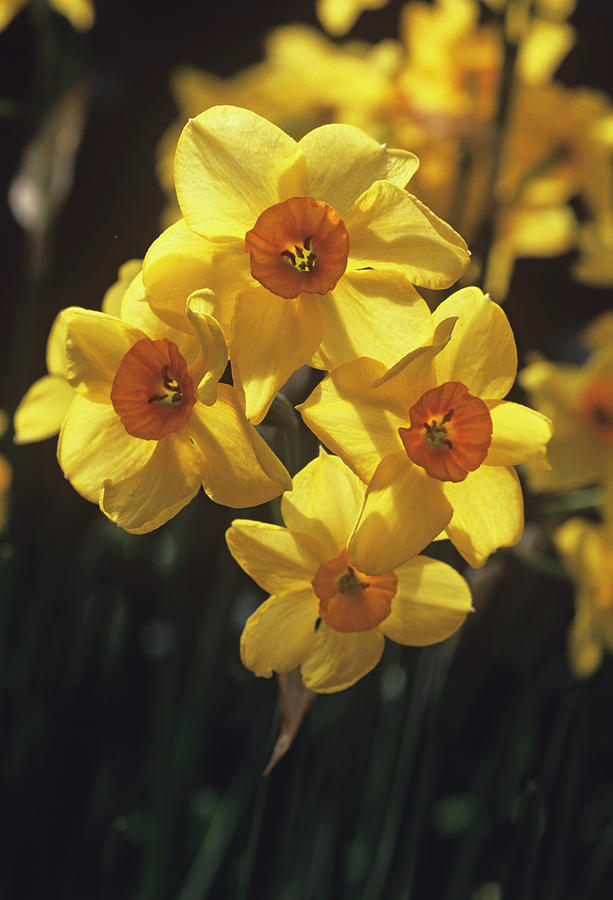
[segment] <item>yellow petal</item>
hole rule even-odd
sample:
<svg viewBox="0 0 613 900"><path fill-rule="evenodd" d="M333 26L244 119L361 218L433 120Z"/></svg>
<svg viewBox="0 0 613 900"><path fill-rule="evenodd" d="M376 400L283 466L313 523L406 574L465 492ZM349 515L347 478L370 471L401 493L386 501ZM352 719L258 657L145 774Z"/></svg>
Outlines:
<svg viewBox="0 0 613 900"><path fill-rule="evenodd" d="M329 627L322 621L300 670L306 687L319 693L329 693L339 691L349 687L375 667L379 661L384 647L384 638L379 630L353 633L340 633Z"/></svg>
<svg viewBox="0 0 613 900"><path fill-rule="evenodd" d="M185 304L190 294L203 288L210 288L216 295L215 317L228 330L233 308L233 297L236 292L252 282L249 266L249 257L244 252L244 234L239 241L229 241L218 244L208 241L190 229L183 218L163 232L153 243L146 254L143 265L143 277L149 303L157 316L173 327L189 330L185 317Z"/></svg>
<svg viewBox="0 0 613 900"><path fill-rule="evenodd" d="M302 294L295 300L288 300L276 296L259 285L241 293L236 300L230 351L234 381L237 389L244 391L247 416L255 425L262 421L276 394L293 372L308 361L321 342L323 330L320 310L314 295Z"/></svg>
<svg viewBox="0 0 613 900"><path fill-rule="evenodd" d="M242 238L266 208L290 197L307 195L306 165L303 155L295 141L275 125L251 111L231 106L215 106L188 121L180 137L175 158L175 180L179 204L190 228L205 237L215 240L226 238Z"/></svg>
<svg viewBox="0 0 613 900"><path fill-rule="evenodd" d="M32 384L21 401L14 415L15 442L20 444L43 440L57 433L68 410L75 396L75 390L63 376L48 375L41 378Z"/></svg>
<svg viewBox="0 0 613 900"><path fill-rule="evenodd" d="M271 594L309 587L320 565L331 558L321 544L306 534L295 533L283 527L251 520L234 520L226 533L226 540L231 554L244 571L248 573L264 590Z"/></svg>
<svg viewBox="0 0 613 900"><path fill-rule="evenodd" d="M433 540L448 524L452 514L452 507L444 495L441 483L427 475L422 468L408 461L405 451L383 458L368 487L364 508L359 522L348 548L350 557L359 570L367 574L381 574L401 566Z"/></svg>
<svg viewBox="0 0 613 900"><path fill-rule="evenodd" d="M111 405L91 402L80 395L76 395L64 419L58 443L58 461L66 476L77 491L88 500L98 503L101 490L105 481L113 478L119 480L126 478L143 468L153 453L157 442L139 439L128 434Z"/></svg>
<svg viewBox="0 0 613 900"><path fill-rule="evenodd" d="M207 469L203 484L205 492L215 502L235 508L254 506L272 499L291 487L291 480L285 468L253 426L246 419L235 390L227 385L221 383L218 387L218 401L210 407L199 403L194 407L187 429L207 462Z"/></svg>
<svg viewBox="0 0 613 900"><path fill-rule="evenodd" d="M501 547L513 546L521 537L524 527L522 490L514 468L483 466L470 473L465 480L456 484L449 482L444 482L444 494L453 508L453 516L446 528L447 535L470 565L477 568L485 563L489 554Z"/></svg>
<svg viewBox="0 0 613 900"><path fill-rule="evenodd" d="M66 332L67 375L69 382L89 399L95 402L108 402L112 385L115 375L123 357L133 344L146 336L140 330L129 325L122 320L96 311L72 307L62 311L61 315Z"/></svg>
<svg viewBox="0 0 613 900"><path fill-rule="evenodd" d="M547 444L552 434L551 420L542 414L523 405L506 401L488 401L487 405L491 414L493 428L491 444L485 463L489 465L504 466L516 465L528 462L549 468L547 457Z"/></svg>
<svg viewBox="0 0 613 900"><path fill-rule="evenodd" d="M431 317L427 304L401 274L390 270L375 271L347 272L340 280L333 291L319 301L323 321L324 335L319 352L324 367L329 370L358 357L364 356L383 361L390 366L412 348L426 341L431 331Z"/></svg>
<svg viewBox="0 0 613 900"><path fill-rule="evenodd" d="M408 408L387 384L373 389L373 381L386 372L383 364L367 359L359 359L341 366L320 382L304 403L297 407L305 423L322 442L326 446L334 452L366 482L370 480L382 457L399 451L402 447L397 427L406 425L408 417Z"/></svg>
<svg viewBox="0 0 613 900"><path fill-rule="evenodd" d="M513 334L507 318L501 307L475 287L468 287L456 292L440 304L433 314L433 320L438 323L450 316L459 316L451 340L435 359L434 365L439 382L459 381L466 385L471 394L484 398L499 399L505 396L513 384L517 369L517 355Z"/></svg>
<svg viewBox="0 0 613 900"><path fill-rule="evenodd" d="M66 345L66 326L62 311L56 317L51 327L46 346L46 362L48 373L52 375L57 375L66 378L67 368Z"/></svg>
<svg viewBox="0 0 613 900"><path fill-rule="evenodd" d="M451 286L467 268L470 256L464 240L450 227L414 197L389 182L378 181L360 196L345 221L350 237L349 270L367 267L378 269L392 268L398 270L412 283L430 288L442 288Z"/></svg>
<svg viewBox="0 0 613 900"><path fill-rule="evenodd" d="M81 31L89 30L93 26L95 18L95 12L93 4L90 0L51 0L51 5L60 13L67 17L74 28Z"/></svg>
<svg viewBox="0 0 613 900"><path fill-rule="evenodd" d="M142 269L142 260L136 259L131 259L120 266L118 272L118 278L105 293L102 303L101 308L104 313L118 317L121 317L121 308L124 295L129 285Z"/></svg>
<svg viewBox="0 0 613 900"><path fill-rule="evenodd" d="M281 501L281 510L284 522L291 531L307 535L326 550L325 560L334 559L346 547L363 505L365 488L356 475L337 457L328 454L320 447L319 455L294 476L292 490L284 494Z"/></svg>
<svg viewBox="0 0 613 900"><path fill-rule="evenodd" d="M397 569L398 591L392 602L391 614L378 626L385 636L399 643L414 646L422 646L438 642L450 636L461 626L472 607L470 589L464 578L450 566L420 555Z"/></svg>
<svg viewBox="0 0 613 900"><path fill-rule="evenodd" d="M317 17L327 32L336 37L346 34L357 20L363 10L379 9L387 4L390 0L317 0L316 5Z"/></svg>
<svg viewBox="0 0 613 900"><path fill-rule="evenodd" d="M337 124L328 124L312 130L300 140L299 145L306 159L308 174L309 196L325 202L336 210L343 218L347 216L358 197L376 181L388 178L388 154L384 147L360 129L351 125ZM392 174L397 181L402 182L398 186L403 189L420 164L414 155L405 150L404 167L399 166L400 158L394 158L392 165Z"/></svg>
<svg viewBox="0 0 613 900"><path fill-rule="evenodd" d="M248 619L242 634L240 645L242 663L258 676L269 677L275 672L287 672L298 667L307 655L315 635L314 627L318 617L318 601L313 589L309 587L281 593L267 599Z"/></svg>
<svg viewBox="0 0 613 900"><path fill-rule="evenodd" d="M210 405L216 401L218 383L225 370L228 359L228 350L222 328L209 312L214 305L214 296L212 292L207 290L194 292L190 297L187 306L187 315L198 338L201 350L201 355L198 367L202 375L198 379L198 397L201 402Z"/></svg>
<svg viewBox="0 0 613 900"><path fill-rule="evenodd" d="M28 0L4 0L0 5L0 31L4 30L9 25L12 20L27 4Z"/></svg>
<svg viewBox="0 0 613 900"><path fill-rule="evenodd" d="M128 532L140 534L149 532L161 526L180 511L198 493L206 464L198 450L189 440L185 428L180 432L166 435L162 440L154 442L155 450L144 466L129 477L119 480L112 476L113 480L105 482L100 500L100 508L109 519Z"/></svg>

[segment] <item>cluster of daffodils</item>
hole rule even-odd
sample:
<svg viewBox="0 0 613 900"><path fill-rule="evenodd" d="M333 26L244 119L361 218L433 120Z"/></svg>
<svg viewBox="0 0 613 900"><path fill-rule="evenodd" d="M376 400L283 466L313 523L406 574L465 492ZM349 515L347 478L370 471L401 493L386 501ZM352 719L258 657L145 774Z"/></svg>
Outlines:
<svg viewBox="0 0 613 900"><path fill-rule="evenodd" d="M180 136L175 161L176 190L183 216L160 235L140 261L126 263L98 312L74 307L61 311L51 329L47 355L48 373L30 388L15 415L17 441L27 442L59 432L58 461L74 488L121 528L133 533L146 533L168 521L202 489L213 501L232 507L254 506L281 495L284 527L238 519L228 531L228 545L237 562L272 596L247 620L241 644L243 663L260 676L300 668L305 686L326 693L348 687L377 664L386 636L403 644L422 645L442 640L458 628L472 606L468 584L449 565L418 555L434 538L449 538L472 566L481 566L495 549L518 542L523 526L522 492L513 466L523 462L544 466L551 429L547 416L504 399L515 379L517 360L512 331L503 310L475 287L456 291L432 313L417 288L450 288L470 263L465 240L406 189L419 164L412 152L386 148L355 126L332 124L316 128L297 141L254 111L218 105L190 120ZM305 364L329 373L299 408L306 424L327 448L292 479L257 429L286 380Z"/></svg>
<svg viewBox="0 0 613 900"><path fill-rule="evenodd" d="M74 28L81 31L89 30L93 25L95 17L95 11L92 0L49 0L50 6L58 13L66 17ZM29 0L0 0L0 31L7 27L13 19L22 9L28 5Z"/></svg>
<svg viewBox="0 0 613 900"><path fill-rule="evenodd" d="M554 542L577 587L575 616L569 634L569 659L574 672L582 678L591 675L601 663L605 649L613 652L613 313L607 313L591 324L584 335L591 352L583 365L557 364L538 358L520 373L520 379L533 405L552 419L554 432L549 448L550 471L528 468L529 483L533 490L556 493L594 486L602 492L595 502L601 511L601 522L597 523L581 517L573 517L558 528L554 535Z"/></svg>
<svg viewBox="0 0 613 900"><path fill-rule="evenodd" d="M398 38L372 45L355 41L339 44L312 27L294 25L277 28L267 39L264 61L224 80L190 68L183 68L174 75L173 89L180 112L179 124L172 126L159 144L158 171L170 202L163 218L166 225L181 216L174 193L173 162L177 139L185 119L216 103L230 103L254 109L299 139L316 125L332 122L352 123L390 146L411 148L423 160L412 189L468 240L473 250L472 277L485 268L482 281L494 299L502 301L507 294L517 257L558 255L576 247L579 252L574 275L596 286L613 284L613 194L612 185L613 107L608 96L591 88L569 87L555 79L556 70L573 45L576 33L566 20L573 10L574 0L541 0L530 4L497 0L411 0L402 10ZM319 0L317 10L323 26L336 37L349 29L362 10L385 6L385 0ZM575 212L578 197L584 213L579 221Z"/></svg>

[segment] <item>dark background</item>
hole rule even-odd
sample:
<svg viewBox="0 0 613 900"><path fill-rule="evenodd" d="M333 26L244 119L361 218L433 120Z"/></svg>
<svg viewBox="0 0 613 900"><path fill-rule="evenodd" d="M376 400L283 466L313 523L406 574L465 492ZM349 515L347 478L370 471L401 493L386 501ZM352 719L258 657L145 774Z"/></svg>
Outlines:
<svg viewBox="0 0 613 900"><path fill-rule="evenodd" d="M225 552L223 533L234 514L201 496L160 532L138 538L122 533L71 490L55 461L54 440L15 449L6 437L2 448L14 467L12 518L0 550L1 786L0 898L235 898L405 897L464 900L487 881L502 884L505 900L605 900L613 890L613 744L611 660L585 684L571 678L563 646L572 611L572 586L554 566L536 572L504 552L474 582L476 614L469 619L458 643L421 651L388 646L382 665L347 693L318 699L288 756L265 782L260 777L276 731L274 682L257 680L239 664L238 639L243 620L262 597ZM60 307L75 304L96 308L124 259L142 255L157 233L163 198L154 174L155 143L175 115L168 77L176 65L190 63L226 76L259 59L266 31L289 20L287 5L238 2L164 4L99 0L95 27L78 36L61 17L53 16L59 79L88 72L93 94L72 190L53 228L47 265L39 278L31 277L31 246L5 205L7 191L40 110L53 92L54 83L41 81L36 33L27 14L21 14L0 37L0 96L16 104L18 115L2 118L0 190L2 406L10 413L31 382L44 373L44 347L49 326ZM517 336L520 358L532 350L579 359L578 328L612 304L609 291L582 287L568 278L572 254L559 259L519 261L506 307ZM610 46L613 16L609 2L580 2L575 16L578 42L559 72L562 81L611 89ZM373 40L396 33L399 4L364 16L351 34ZM315 22L310 2L291 5L294 20ZM545 522L540 545L546 559L553 555L546 539L556 519ZM539 513L538 501L528 498L528 513Z"/></svg>

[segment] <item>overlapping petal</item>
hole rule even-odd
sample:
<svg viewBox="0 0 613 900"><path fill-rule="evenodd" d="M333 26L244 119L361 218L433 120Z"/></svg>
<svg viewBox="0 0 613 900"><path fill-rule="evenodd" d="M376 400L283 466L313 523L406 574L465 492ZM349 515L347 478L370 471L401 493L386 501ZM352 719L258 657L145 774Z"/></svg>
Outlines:
<svg viewBox="0 0 613 900"><path fill-rule="evenodd" d="M379 626L384 635L399 643L414 646L423 646L441 641L453 634L461 625L472 607L470 590L464 578L449 565L420 555L397 569L398 589L392 603L391 613Z"/></svg>
<svg viewBox="0 0 613 900"><path fill-rule="evenodd" d="M46 375L34 382L23 397L14 415L15 441L20 444L43 440L57 433L68 410L75 396L75 390L62 375Z"/></svg>
<svg viewBox="0 0 613 900"><path fill-rule="evenodd" d="M358 357L365 356L382 361L390 365L414 347L425 341L431 330L430 314L426 303L400 273L392 270L348 271L332 292L319 301L323 322L323 339L319 350L322 366L329 370Z"/></svg>
<svg viewBox="0 0 613 900"><path fill-rule="evenodd" d="M384 636L379 630L373 630L364 632L342 633L334 630L322 622L316 633L305 660L302 664L301 671L303 681L306 687L321 693L329 693L339 691L349 687L375 667L379 661L384 648Z"/></svg>
<svg viewBox="0 0 613 900"><path fill-rule="evenodd" d="M88 500L98 503L101 489L108 479L122 480L141 470L145 466L155 450L156 442L139 439L128 434L119 418L110 404L92 402L80 395L76 395L64 419L58 443L58 461L66 476L77 491Z"/></svg>
<svg viewBox="0 0 613 900"><path fill-rule="evenodd" d="M523 405L506 401L487 401L487 405L492 419L492 438L488 454L485 461L486 465L505 466L516 465L528 462L549 469L547 457L547 444L552 434L551 421L544 415Z"/></svg>
<svg viewBox="0 0 613 900"><path fill-rule="evenodd" d="M509 467L483 465L475 471L470 473L464 481L457 483L445 482L443 488L445 496L453 508L453 516L446 528L447 535L470 565L477 568L482 566L492 552L501 547L512 546L518 542L524 529L523 500L521 486L515 470Z"/></svg>
<svg viewBox="0 0 613 900"><path fill-rule="evenodd" d="M158 528L179 512L196 494L200 488L206 464L197 448L179 434L168 434L161 441L140 443L154 443L154 451L144 466L127 478L120 480L113 479L105 482L100 500L100 508L109 518L127 532L141 534Z"/></svg>
<svg viewBox="0 0 613 900"><path fill-rule="evenodd" d="M298 143L305 157L308 173L309 195L332 206L343 218L347 216L357 198L377 180L388 179L403 189L419 166L418 157L407 151L398 151L402 156L395 155L390 162L387 149L361 130L351 125L341 124L328 124L310 131Z"/></svg>
<svg viewBox="0 0 613 900"><path fill-rule="evenodd" d="M411 283L430 288L442 288L451 286L466 269L470 256L464 240L452 228L414 197L388 181L377 181L359 197L345 221L351 240L348 269L352 271L368 267L379 269L391 268L400 271Z"/></svg>
<svg viewBox="0 0 613 900"><path fill-rule="evenodd" d="M517 369L517 352L511 327L502 308L474 286L457 291L439 305L433 314L433 321L440 322L449 317L457 316L458 320L453 331L453 338L437 356L434 365L439 382L458 381L466 385L470 393L483 398L494 399L503 398L513 385Z"/></svg>
<svg viewBox="0 0 613 900"><path fill-rule="evenodd" d="M429 476L422 468L411 463L402 451L383 458L368 487L363 511L348 547L350 557L359 570L367 574L381 574L399 567L418 553L447 526L452 516L453 509L437 481Z"/></svg>
<svg viewBox="0 0 613 900"><path fill-rule="evenodd" d="M365 488L356 475L337 458L328 454L320 447L319 456L304 467L294 478L291 492L285 493L281 501L281 511L286 526L292 531L307 535L327 550L327 559L335 558L346 547L364 501Z"/></svg>
<svg viewBox="0 0 613 900"><path fill-rule="evenodd" d="M315 623L317 619L318 601L314 592L310 586L269 597L248 619L241 637L241 657L244 665L260 676L269 677L275 672L287 672L298 667L308 653L315 636Z"/></svg>
<svg viewBox="0 0 613 900"><path fill-rule="evenodd" d="M235 386L244 393L247 418L257 425L265 416L275 395L295 370L310 359L321 341L323 328L319 307L314 295L303 294L292 302L274 295L259 285L240 293L236 300L230 349Z"/></svg>
<svg viewBox="0 0 613 900"><path fill-rule="evenodd" d="M212 407L198 404L194 407L189 424L186 429L207 462L207 468L203 483L204 490L215 502L235 508L257 505L278 496L282 491L291 488L291 480L285 468L253 426L247 420L238 400L236 392L231 386L221 384L218 388L218 400Z"/></svg>
<svg viewBox="0 0 613 900"><path fill-rule="evenodd" d="M179 140L175 161L175 180L179 204L189 227L199 234L212 240L244 237L246 231L252 228L261 212L273 204L291 197L308 195L305 158L296 142L277 126L248 110L230 106L217 106L207 110L187 123Z"/></svg>
<svg viewBox="0 0 613 900"><path fill-rule="evenodd" d="M90 400L96 402L108 402L114 377L123 357L133 344L145 337L142 331L131 326L122 320L101 312L72 307L63 311L60 315L66 330L67 377L70 383Z"/></svg>
<svg viewBox="0 0 613 900"><path fill-rule="evenodd" d="M226 533L227 544L234 558L256 583L270 594L281 593L293 590L301 590L309 586L320 565L328 559L326 548L309 535L300 533L275 525L249 520L234 520L231 527Z"/></svg>

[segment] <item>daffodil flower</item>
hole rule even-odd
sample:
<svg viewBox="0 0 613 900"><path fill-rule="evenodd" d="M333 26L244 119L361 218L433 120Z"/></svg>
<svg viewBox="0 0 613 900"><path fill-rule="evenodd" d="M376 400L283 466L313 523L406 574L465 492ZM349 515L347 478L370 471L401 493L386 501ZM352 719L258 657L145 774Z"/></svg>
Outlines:
<svg viewBox="0 0 613 900"><path fill-rule="evenodd" d="M215 502L239 508L265 502L292 485L285 469L245 416L233 387L218 383L227 363L227 349L220 327L210 315L210 291L190 296L186 309L192 333L173 331L153 316L146 302L141 276L137 276L122 300L122 319L100 312L76 308L65 309L58 317L65 335L66 377L77 392L63 421L58 444L58 461L74 488L126 531L140 534L157 528L177 513L195 496L201 486Z"/></svg>
<svg viewBox="0 0 613 900"><path fill-rule="evenodd" d="M211 108L187 123L178 144L175 165L176 189L184 219L167 230L151 247L144 262L145 286L159 316L161 306L170 303L168 284L179 281L173 300L180 303L181 291L207 287L214 291L220 303L215 313L228 335L235 386L244 393L247 416L255 423L262 419L277 391L297 367L310 361L328 369L377 347L383 355L393 352L403 334L420 341L428 311L412 284L438 289L452 284L465 269L470 258L463 238L403 189L419 165L416 157L407 151L387 150L360 130L348 125L327 125L310 132L298 142L270 122L249 111L229 106ZM176 324L184 309L175 305L165 315Z"/></svg>
<svg viewBox="0 0 613 900"><path fill-rule="evenodd" d="M568 636L568 651L571 668L578 677L588 677L601 665L605 650L613 653L613 538L609 527L576 517L565 522L554 534L554 542L577 588L575 614Z"/></svg>
<svg viewBox="0 0 613 900"><path fill-rule="evenodd" d="M526 460L546 466L546 444L552 432L548 418L519 404L502 400L513 385L517 364L516 349L510 325L502 309L476 288L465 288L442 302L432 316L433 336L429 343L411 352L390 369L366 357L340 367L324 379L300 408L304 421L326 446L338 454L368 485L364 508L348 549L358 568L377 574L402 564L444 531L471 566L481 566L493 550L518 542L523 529L523 502L521 488L513 466Z"/></svg>
<svg viewBox="0 0 613 900"><path fill-rule="evenodd" d="M22 444L41 441L58 433L64 418L75 396L75 389L68 380L66 373L67 364L65 348L65 333L63 319L57 316L49 333L46 351L47 374L36 380L29 388L17 407L14 415L15 443ZM142 260L129 260L120 267L117 280L106 292L102 304L102 311L119 317L124 294L131 282L140 271L142 264ZM140 317L143 311L131 305L132 310L137 309Z"/></svg>
<svg viewBox="0 0 613 900"><path fill-rule="evenodd" d="M585 335L595 349L584 365L553 363L539 358L522 370L519 379L533 406L552 419L554 432L548 451L551 468L547 471L529 467L527 472L530 486L537 491L562 491L597 484L605 487L605 503L610 517L613 512L613 354L611 350L611 337L613 333L613 316L606 314L593 323Z"/></svg>
<svg viewBox="0 0 613 900"><path fill-rule="evenodd" d="M273 672L287 672L300 666L305 686L315 691L326 693L346 689L377 665L383 650L385 636L402 644L419 646L439 642L458 630L472 606L468 585L456 571L444 563L419 556L392 571L372 575L359 569L347 549L364 500L365 487L340 459L322 452L295 476L292 491L284 494L280 505L287 528L248 520L235 520L227 533L228 548L239 564L270 596L248 619L241 638L241 655L244 665L259 676L270 677Z"/></svg>

